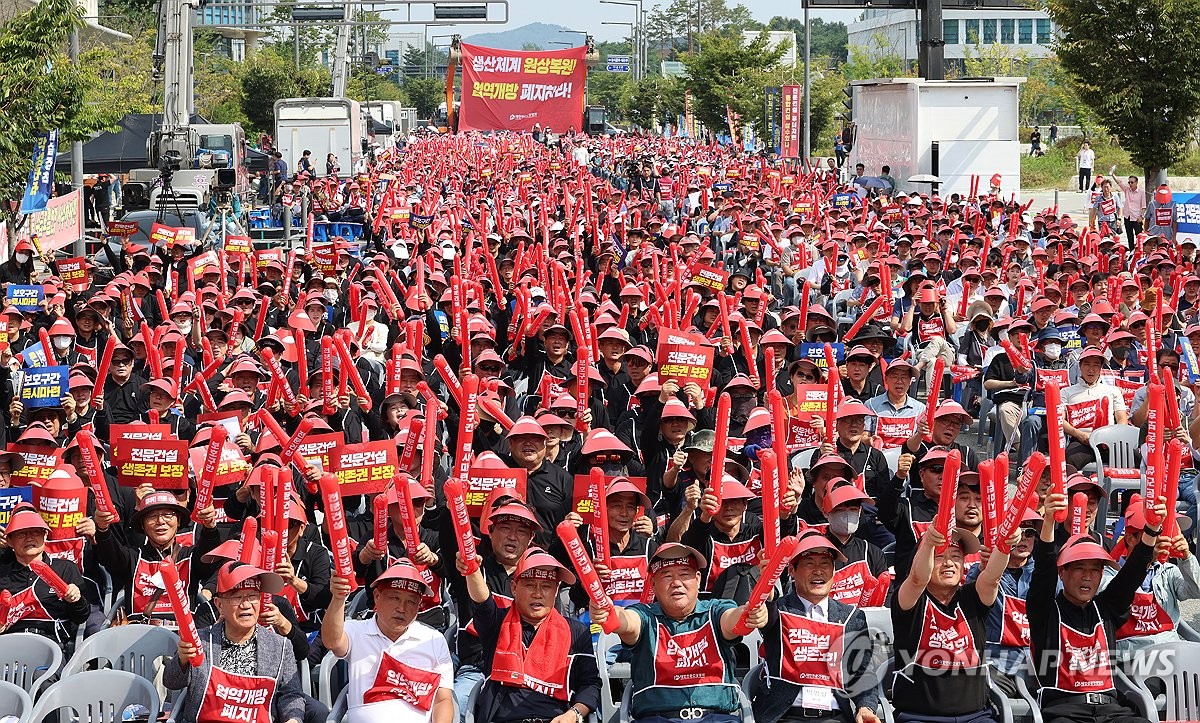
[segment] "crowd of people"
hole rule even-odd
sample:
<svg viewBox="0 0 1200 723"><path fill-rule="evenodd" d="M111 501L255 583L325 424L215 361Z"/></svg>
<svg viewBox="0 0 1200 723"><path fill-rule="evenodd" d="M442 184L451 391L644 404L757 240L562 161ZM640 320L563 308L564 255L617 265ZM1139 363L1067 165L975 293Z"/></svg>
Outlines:
<svg viewBox="0 0 1200 723"><path fill-rule="evenodd" d="M455 714L502 723L578 723L605 711L601 671L628 662L628 715L645 723L740 721L743 696L757 721L880 721L886 704L900 721L975 723L1000 720L988 690L1033 690L1045 721L1121 723L1145 720L1114 682L1121 655L1182 639L1181 602L1200 596L1194 543L1200 288L1195 241L1174 239L1170 223L1131 237L1099 215L1081 223L1054 208L1033 211L993 176L985 189L942 195L841 183L838 165L796 166L675 138L558 136L551 146L525 133L431 137L373 156L361 174L339 178L310 167L283 182L280 196L312 208L308 240L292 249L199 248L187 240L125 248L112 267L81 276L25 240L0 268L6 286L42 286L37 304L6 303L0 373L0 486L31 493L9 511L0 554L1 630L47 635L70 657L77 640L110 626L141 622L179 630L178 654L163 663L162 684L187 691L178 721L323 721L330 712L296 672L330 653L346 662L346 722L451 721ZM1137 449L1138 468L1110 466L1117 438ZM312 231L348 219L362 222L355 234L328 237ZM886 609L888 653L863 610ZM44 380L53 368L68 369L56 393Z"/></svg>

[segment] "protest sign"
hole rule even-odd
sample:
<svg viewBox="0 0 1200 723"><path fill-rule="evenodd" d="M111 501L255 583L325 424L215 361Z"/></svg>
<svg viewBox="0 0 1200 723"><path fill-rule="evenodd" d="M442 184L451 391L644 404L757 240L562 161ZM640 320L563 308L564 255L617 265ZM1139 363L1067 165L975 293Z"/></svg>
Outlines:
<svg viewBox="0 0 1200 723"><path fill-rule="evenodd" d="M34 367L26 370L22 379L20 391L20 398L23 405L30 408L55 407L61 405L61 399L67 395L69 391L68 383L70 368L66 366L52 366L48 367Z"/></svg>
<svg viewBox="0 0 1200 723"><path fill-rule="evenodd" d="M86 260L82 257L73 257L58 261L57 265L60 276L65 284L70 286L74 291L85 291L90 285L90 272Z"/></svg>
<svg viewBox="0 0 1200 723"><path fill-rule="evenodd" d="M523 496L526 490L527 478L527 469L518 468L470 467L470 475L464 490L464 498L470 517L478 519L490 493L497 488L513 488Z"/></svg>
<svg viewBox="0 0 1200 723"><path fill-rule="evenodd" d="M184 490L189 488L189 462L187 442L181 440L163 439L128 441L121 446L119 453L114 450L113 461L117 469L118 482L121 486L134 487L144 483L150 484L159 490Z"/></svg>
<svg viewBox="0 0 1200 723"><path fill-rule="evenodd" d="M656 357L659 369L659 381L675 380L681 387L690 382L696 382L702 391L709 387L715 356L715 349L703 335L684 332L671 329L661 329Z"/></svg>
<svg viewBox="0 0 1200 723"><path fill-rule="evenodd" d="M23 312L27 313L40 311L45 294L43 285L24 285L10 284L7 288L6 296L8 305L12 305Z"/></svg>
<svg viewBox="0 0 1200 723"><path fill-rule="evenodd" d="M337 476L342 496L381 493L395 475L397 462L397 446L391 439L380 441L346 445L334 449L331 454L331 472Z"/></svg>

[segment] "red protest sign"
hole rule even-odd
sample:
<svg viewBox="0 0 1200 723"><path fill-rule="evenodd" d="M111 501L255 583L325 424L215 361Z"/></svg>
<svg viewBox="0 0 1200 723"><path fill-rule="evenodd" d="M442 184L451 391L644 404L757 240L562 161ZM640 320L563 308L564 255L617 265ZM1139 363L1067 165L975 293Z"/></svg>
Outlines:
<svg viewBox="0 0 1200 723"><path fill-rule="evenodd" d="M281 266L284 262L284 251L277 248L275 249L268 249L256 250L253 252L255 260L255 268L259 270L263 269L266 265L272 261L280 262Z"/></svg>
<svg viewBox="0 0 1200 723"><path fill-rule="evenodd" d="M336 268L337 256L334 245L330 244L323 244L319 245L314 245L311 252L312 260L312 265L323 273L328 275L335 274Z"/></svg>
<svg viewBox="0 0 1200 723"><path fill-rule="evenodd" d="M729 272L715 267L704 265L698 265L692 279L692 283L701 285L714 291L723 291L726 287Z"/></svg>
<svg viewBox="0 0 1200 723"><path fill-rule="evenodd" d="M82 257L73 257L57 262L58 272L64 283L70 286L77 291L85 291L90 285L90 273L86 260Z"/></svg>
<svg viewBox="0 0 1200 723"><path fill-rule="evenodd" d="M176 229L174 241L178 244L194 245L196 241L195 230L190 227L180 227Z"/></svg>
<svg viewBox="0 0 1200 723"><path fill-rule="evenodd" d="M146 441L159 441L167 439L171 433L169 425L165 424L150 425L146 424L112 424L110 428L110 440L113 456L117 454L131 442L135 443Z"/></svg>
<svg viewBox="0 0 1200 723"><path fill-rule="evenodd" d="M118 483L122 486L133 487L147 483L160 490L183 490L189 488L189 462L187 442L180 439L128 441L122 445L119 453L114 451L113 460L117 470Z"/></svg>
<svg viewBox="0 0 1200 723"><path fill-rule="evenodd" d="M594 525L596 512L594 502L598 497L598 492L594 488L590 474L575 474L574 479L572 510L579 514L585 524ZM636 487L644 493L646 488L646 477L625 477ZM606 488L617 475L604 475L604 483Z"/></svg>
<svg viewBox="0 0 1200 723"><path fill-rule="evenodd" d="M792 451L820 446L824 440L813 428L811 420L825 413L827 405L827 392L824 384L806 384L795 386L799 401L799 406L791 411L788 434L788 450Z"/></svg>
<svg viewBox="0 0 1200 723"><path fill-rule="evenodd" d="M175 243L179 229L158 223L154 223L151 228L150 237L150 242L156 246L162 245L169 250ZM134 224L134 232L136 233L136 224Z"/></svg>
<svg viewBox="0 0 1200 723"><path fill-rule="evenodd" d="M714 363L715 349L704 336L670 329L662 329L660 333L656 356L660 382L675 380L681 387L690 382L696 382L702 391L708 388Z"/></svg>
<svg viewBox="0 0 1200 723"><path fill-rule="evenodd" d="M226 253L235 254L249 254L253 251L252 242L250 237L241 235L227 235L224 249Z"/></svg>
<svg viewBox="0 0 1200 723"><path fill-rule="evenodd" d="M209 267L217 267L218 261L215 252L210 250L196 256L188 260L188 267L193 279L199 281Z"/></svg>
<svg viewBox="0 0 1200 723"><path fill-rule="evenodd" d="M9 444L7 450L21 454L25 464L19 469L15 469L11 476L11 486L41 485L59 465L63 452L62 448L50 450L41 445Z"/></svg>
<svg viewBox="0 0 1200 723"><path fill-rule="evenodd" d="M137 221L113 221L108 223L108 235L126 238L136 235L140 230Z"/></svg>
<svg viewBox="0 0 1200 723"><path fill-rule="evenodd" d="M373 442L347 445L334 449L331 455L331 472L337 476L340 490L342 496L382 492L395 475L397 463L397 446L391 439Z"/></svg>
<svg viewBox="0 0 1200 723"><path fill-rule="evenodd" d="M245 481L252 467L240 449L234 442L232 438L226 438L221 450L217 468L214 478L214 487ZM204 464L207 453L207 445L189 448L189 459L192 469L196 471L196 476L199 477L204 468Z"/></svg>
<svg viewBox="0 0 1200 723"><path fill-rule="evenodd" d="M506 468L472 467L464 492L464 498L470 517L478 519L490 493L497 488L513 488L523 497L525 493L527 480L527 471L523 468Z"/></svg>
<svg viewBox="0 0 1200 723"><path fill-rule="evenodd" d="M332 432L315 435L307 435L299 447L299 454L309 463L317 466L323 471L331 470L331 456L334 449L345 445L344 432Z"/></svg>

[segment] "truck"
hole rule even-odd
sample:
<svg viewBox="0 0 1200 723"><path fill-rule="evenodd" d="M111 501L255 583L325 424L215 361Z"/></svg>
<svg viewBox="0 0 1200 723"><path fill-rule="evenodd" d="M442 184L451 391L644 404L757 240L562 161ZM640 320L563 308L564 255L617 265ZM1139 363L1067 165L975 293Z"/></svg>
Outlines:
<svg viewBox="0 0 1200 723"><path fill-rule="evenodd" d="M325 176L325 161L328 153L334 153L344 174L351 172L363 154L363 117L359 102L345 98L323 97L280 99L274 103L275 127L275 145L290 169L296 169L304 151L309 149L315 175Z"/></svg>
<svg viewBox="0 0 1200 723"><path fill-rule="evenodd" d="M233 194L244 196L249 193L248 158L245 133L239 124L192 123L194 90L192 24L200 0L162 0L159 7L155 73L161 75L164 85L162 122L147 140L148 167L132 169L124 188L125 208L180 212L205 207L214 194L222 204Z"/></svg>
<svg viewBox="0 0 1200 723"><path fill-rule="evenodd" d="M403 107L402 103L398 101L369 101L361 104L363 111L370 114L377 121L393 128L394 133L400 135L406 135L416 126L416 109Z"/></svg>
<svg viewBox="0 0 1200 723"><path fill-rule="evenodd" d="M1023 77L998 77L931 81L921 78L898 78L855 81L851 84L854 140L849 164L864 163L867 177L881 175L881 167L888 164L900 190L930 192L930 185L909 183L911 176L929 174L940 180L933 188L945 197L953 193L968 194L972 174L988 178L999 173L1005 190L1020 192L1020 151L1018 112L1019 92Z"/></svg>

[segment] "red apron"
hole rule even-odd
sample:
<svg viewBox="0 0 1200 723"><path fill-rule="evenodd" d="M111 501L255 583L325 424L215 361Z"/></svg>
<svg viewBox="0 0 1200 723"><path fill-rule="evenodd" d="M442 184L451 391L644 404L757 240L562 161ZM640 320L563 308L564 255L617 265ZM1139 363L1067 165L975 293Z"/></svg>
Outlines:
<svg viewBox="0 0 1200 723"><path fill-rule="evenodd" d="M698 685L717 685L726 683L725 662L720 653L715 632L710 618L701 628L672 636L662 623L657 623L657 638L655 654L654 686L678 687Z"/></svg>
<svg viewBox="0 0 1200 723"><path fill-rule="evenodd" d="M197 715L197 720L206 723L272 723L271 709L277 681L273 677L237 675L213 666Z"/></svg>
<svg viewBox="0 0 1200 723"><path fill-rule="evenodd" d="M643 554L642 556L611 556L610 578L605 587L607 595L615 601L625 601L636 602L640 600L648 577L648 562Z"/></svg>
<svg viewBox="0 0 1200 723"><path fill-rule="evenodd" d="M1030 644L1030 633L1026 600L1015 595L1002 595L1003 607L1001 633L999 644L1004 647L1019 648L1027 648Z"/></svg>
<svg viewBox="0 0 1200 723"><path fill-rule="evenodd" d="M144 614L151 599L160 589L151 581L152 576L158 571L158 562L145 560L139 552L132 589L133 596L131 613L135 615ZM168 596L164 592L159 597L152 614L174 618ZM190 557L177 563L178 576L186 590L190 585Z"/></svg>
<svg viewBox="0 0 1200 723"><path fill-rule="evenodd" d="M886 449L900 447L911 437L917 428L921 416L901 417L878 416L875 434L881 438L882 447Z"/></svg>
<svg viewBox="0 0 1200 723"><path fill-rule="evenodd" d="M46 622L54 620L46 610L44 606L34 591L34 584L12 595L12 600L5 617L1 622L6 630L12 625L21 620L27 620L41 622Z"/></svg>
<svg viewBox="0 0 1200 723"><path fill-rule="evenodd" d="M1059 624L1059 663L1054 688L1071 693L1099 692L1113 689L1114 685L1111 670L1108 644L1102 624L1098 622L1090 633L1078 631L1062 623Z"/></svg>
<svg viewBox="0 0 1200 723"><path fill-rule="evenodd" d="M715 582L723 572L739 564L756 564L761 543L758 538L736 543L722 543L714 540L712 544L712 557L707 576L705 591L712 592Z"/></svg>
<svg viewBox="0 0 1200 723"><path fill-rule="evenodd" d="M45 546L45 552L51 559L64 559L73 563L83 572L84 537L73 538L53 540L47 539Z"/></svg>
<svg viewBox="0 0 1200 723"><path fill-rule="evenodd" d="M381 655L380 665L372 687L363 693L363 703L368 704L393 700L401 700L428 714L432 708L441 677L438 673L424 670L407 665L393 657L385 651Z"/></svg>
<svg viewBox="0 0 1200 723"><path fill-rule="evenodd" d="M849 564L835 571L829 596L833 600L851 605L857 605L865 588L874 589L875 578L872 576L865 560L860 560Z"/></svg>
<svg viewBox="0 0 1200 723"><path fill-rule="evenodd" d="M972 633L961 607L956 605L953 617L940 611L933 602L927 598L926 600L922 626L916 654L916 665L929 670L960 670L979 667L981 663Z"/></svg>
<svg viewBox="0 0 1200 723"><path fill-rule="evenodd" d="M928 319L917 318L917 340L920 345L926 344L936 338L945 338L945 327L943 319L939 315Z"/></svg>
<svg viewBox="0 0 1200 723"><path fill-rule="evenodd" d="M1133 637L1148 636L1171 631L1175 629L1174 622L1161 605L1157 601L1152 591L1138 591L1134 597L1130 615L1126 621L1115 633L1116 640L1122 640Z"/></svg>
<svg viewBox="0 0 1200 723"><path fill-rule="evenodd" d="M1101 399L1094 400L1065 405L1065 412L1066 420L1071 426L1084 431L1091 431L1107 424L1107 419L1101 419Z"/></svg>
<svg viewBox="0 0 1200 723"><path fill-rule="evenodd" d="M779 668L783 680L798 685L843 689L842 660L844 653L844 624L813 620L801 615L780 610L781 659Z"/></svg>

